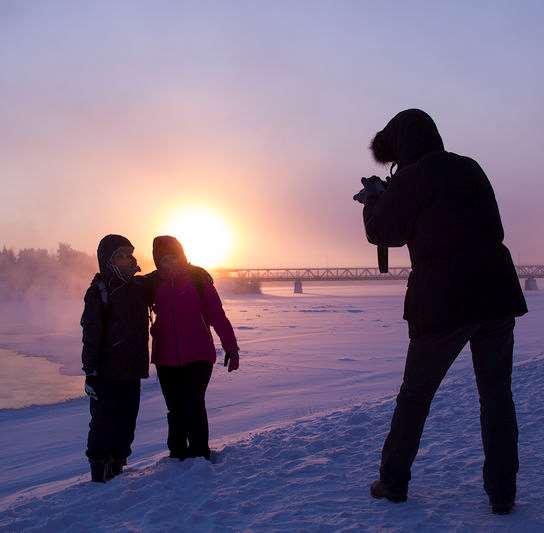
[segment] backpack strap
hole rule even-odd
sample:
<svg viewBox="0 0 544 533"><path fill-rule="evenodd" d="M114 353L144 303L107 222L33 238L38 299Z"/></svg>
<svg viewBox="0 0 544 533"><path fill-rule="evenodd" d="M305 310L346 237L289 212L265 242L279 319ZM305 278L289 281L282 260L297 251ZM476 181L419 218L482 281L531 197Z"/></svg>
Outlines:
<svg viewBox="0 0 544 533"><path fill-rule="evenodd" d="M108 304L108 294L106 285L104 281L100 279L96 281L96 284L99 291L101 300L105 308Z"/></svg>
<svg viewBox="0 0 544 533"><path fill-rule="evenodd" d="M198 272L192 271L191 274L191 278L194 285L195 286L200 299L202 300L204 297L204 285L202 277L200 276Z"/></svg>
<svg viewBox="0 0 544 533"><path fill-rule="evenodd" d="M211 275L203 268L196 266L191 265L190 275L193 282L196 288L200 298L202 300L204 299L205 283L208 282L213 284L213 279Z"/></svg>

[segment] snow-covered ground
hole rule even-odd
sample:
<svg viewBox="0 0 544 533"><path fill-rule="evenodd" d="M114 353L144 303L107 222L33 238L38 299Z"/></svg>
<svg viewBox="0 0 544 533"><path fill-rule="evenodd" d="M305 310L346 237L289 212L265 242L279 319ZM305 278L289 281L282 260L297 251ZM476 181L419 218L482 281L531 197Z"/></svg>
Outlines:
<svg viewBox="0 0 544 533"><path fill-rule="evenodd" d="M519 417L521 462L518 511L510 517L494 517L489 512L480 482L481 453L477 399L468 356L459 357L433 406L415 468L409 504L396 505L370 500L367 484L376 476L381 446L390 418L395 394L401 378L407 332L401 316L403 286L373 287L307 284L304 296L291 296L289 287L269 287L266 295L226 299L225 305L241 340L243 363L240 373L229 375L218 365L207 396L213 445L217 452L214 464L195 459L182 463L165 458L165 407L154 376L145 384L131 467L125 475L103 486L90 485L83 453L88 418L86 398L76 398L58 404L0 410L0 530L46 529L51 531L209 529L336 530L440 528L469 529L504 527L519 530L544 530L544 512L538 502L544 499L544 454L540 446L544 436L544 404L540 392L544 384L544 293L527 293L531 313L518 322L516 350L515 389ZM60 366L64 375L78 373L79 336L77 320L33 323L29 311L0 319L0 346L22 353L43 355ZM24 401L20 386L11 398L2 382L2 402ZM74 396L66 385L66 399Z"/></svg>

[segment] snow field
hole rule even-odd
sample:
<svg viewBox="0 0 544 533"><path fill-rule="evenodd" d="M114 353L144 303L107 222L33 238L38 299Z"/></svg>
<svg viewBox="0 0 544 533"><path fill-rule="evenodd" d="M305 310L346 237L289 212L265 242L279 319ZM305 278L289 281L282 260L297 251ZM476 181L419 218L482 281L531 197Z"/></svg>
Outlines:
<svg viewBox="0 0 544 533"><path fill-rule="evenodd" d="M0 529L7 531L173 531L404 531L440 529L451 531L544 531L544 452L542 448L544 433L544 399L540 393L544 386L544 359L537 358L516 366L514 373L514 390L520 428L520 472L518 480L518 505L515 513L509 516L491 515L481 481L482 453L479 432L478 398L472 373L467 369L446 380L434 401L414 468L408 503L398 504L373 500L368 493L368 485L377 475L380 451L390 420L395 400L390 399L348 409L254 435L220 449L211 464L200 459L181 462L162 457L145 469L134 469L105 485L95 485L81 480L52 493L20 500L0 515Z"/></svg>

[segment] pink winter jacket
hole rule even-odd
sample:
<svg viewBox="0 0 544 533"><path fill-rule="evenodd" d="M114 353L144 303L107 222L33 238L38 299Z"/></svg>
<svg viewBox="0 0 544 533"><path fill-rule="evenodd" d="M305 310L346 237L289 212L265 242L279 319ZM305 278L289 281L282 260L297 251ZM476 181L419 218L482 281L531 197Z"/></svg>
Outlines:
<svg viewBox="0 0 544 533"><path fill-rule="evenodd" d="M208 361L215 364L216 352L210 329L210 325L216 331L226 352L238 351L237 341L231 324L224 312L220 298L211 281L203 281L201 292L187 273L182 272L173 278L160 280L156 289L154 306L156 318L151 328L152 342L152 351L151 362L156 365L173 366L183 366L195 361Z"/></svg>

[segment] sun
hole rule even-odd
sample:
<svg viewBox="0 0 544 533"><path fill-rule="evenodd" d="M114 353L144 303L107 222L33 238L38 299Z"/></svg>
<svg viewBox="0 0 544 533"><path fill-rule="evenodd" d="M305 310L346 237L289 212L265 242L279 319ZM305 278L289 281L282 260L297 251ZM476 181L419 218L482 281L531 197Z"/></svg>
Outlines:
<svg viewBox="0 0 544 533"><path fill-rule="evenodd" d="M208 268L223 266L228 258L232 247L232 232L223 218L213 211L205 208L200 208L180 211L173 216L167 227L168 232L180 240L184 248L187 258L192 264Z"/></svg>

